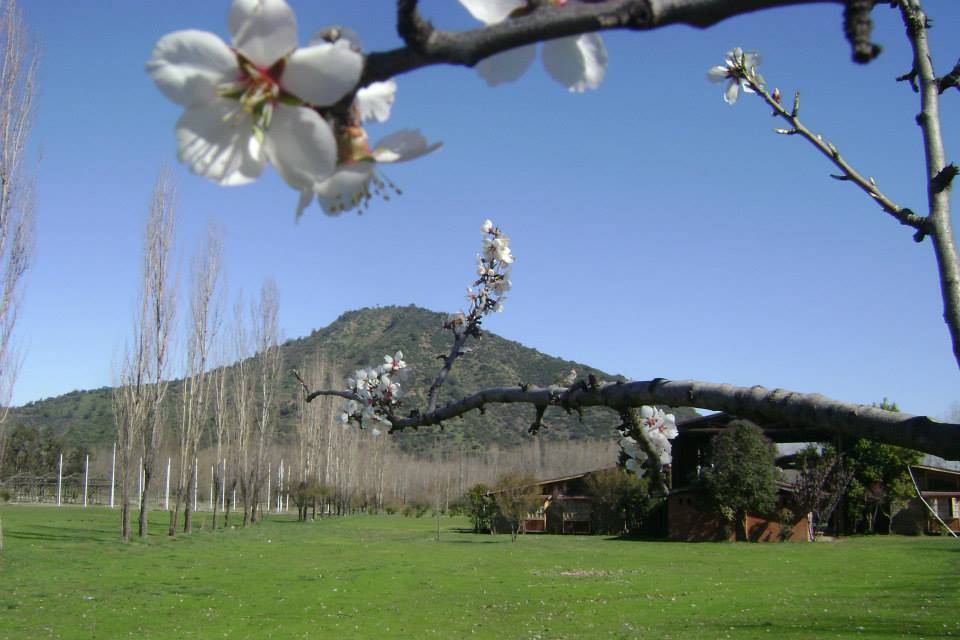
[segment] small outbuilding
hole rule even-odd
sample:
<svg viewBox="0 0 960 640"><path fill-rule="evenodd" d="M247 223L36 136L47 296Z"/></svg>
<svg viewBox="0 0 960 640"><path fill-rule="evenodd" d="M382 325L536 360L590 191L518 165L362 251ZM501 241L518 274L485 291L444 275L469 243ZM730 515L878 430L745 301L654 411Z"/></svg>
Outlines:
<svg viewBox="0 0 960 640"><path fill-rule="evenodd" d="M736 528L724 523L716 512L704 506L696 492L689 488L682 488L669 492L667 499L667 539L677 541L736 541ZM748 513L744 525L748 540L755 542L776 541L806 541L808 537L808 520L806 515L796 516L789 509L779 509L773 514ZM786 483L778 482L779 508L789 504L790 495L793 491L793 487Z"/></svg>

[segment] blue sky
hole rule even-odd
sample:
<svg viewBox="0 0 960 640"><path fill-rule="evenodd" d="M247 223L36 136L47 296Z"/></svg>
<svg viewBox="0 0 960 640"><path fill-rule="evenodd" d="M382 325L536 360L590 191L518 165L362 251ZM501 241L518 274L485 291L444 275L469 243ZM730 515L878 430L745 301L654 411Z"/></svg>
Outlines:
<svg viewBox="0 0 960 640"><path fill-rule="evenodd" d="M650 33L605 33L611 63L601 90L574 96L552 82L538 64L517 83L491 90L468 68L429 68L402 77L391 122L371 128L371 139L400 128L418 128L445 147L437 154L385 171L404 193L363 213L328 218L315 206L295 225L295 194L272 173L245 187L222 188L190 174L176 162L173 126L181 110L157 91L142 69L157 38L173 30L198 27L226 37L227 2L85 2L46 0L24 2L29 27L43 45L41 89L32 143L40 153L37 254L18 331L26 354L14 397L15 404L111 383L112 362L130 331L146 208L158 169L171 163L179 189L178 238L182 275L211 218L225 231L227 277L231 291L256 292L265 278L276 278L281 295L281 323L287 337L301 336L360 306L412 303L444 312L463 307L483 218L491 218L510 235L517 261L506 311L486 322L489 330L540 350L638 379L661 377L782 387L866 404L889 396L908 412L943 416L958 399L958 374L943 321L933 253L850 185L830 180L826 161L798 139L774 135L768 110L749 95L730 108L704 75L733 45L761 51L767 84L803 92L801 116L896 201L922 211L925 203L916 96L894 78L909 69L909 54L897 13L878 6L875 37L886 51L869 67L852 65L836 5L815 5L754 14L703 31L677 26ZM343 24L358 30L368 51L398 46L391 1L291 0L304 41L321 25ZM956 61L960 3L930 1L935 60L941 73ZM471 28L472 18L452 0L423 1L423 12L444 28ZM960 93L942 100L948 151L960 147Z"/></svg>

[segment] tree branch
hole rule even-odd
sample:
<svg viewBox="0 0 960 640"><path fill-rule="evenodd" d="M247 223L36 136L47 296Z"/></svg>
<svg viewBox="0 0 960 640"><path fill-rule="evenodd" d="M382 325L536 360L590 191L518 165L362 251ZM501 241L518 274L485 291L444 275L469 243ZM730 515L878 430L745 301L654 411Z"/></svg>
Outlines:
<svg viewBox="0 0 960 640"><path fill-rule="evenodd" d="M428 412L434 411L438 402L439 394L440 390L453 366L457 359L465 354L462 349L469 334L465 331L462 333L455 333L455 337L449 353L445 356L437 356L443 358L443 364L428 392ZM479 329L474 325L470 326L475 330L479 336Z"/></svg>
<svg viewBox="0 0 960 640"><path fill-rule="evenodd" d="M603 0L587 2L572 2L562 7L555 7L548 3L539 3L528 14L493 25L463 32L437 30L418 13L416 0L398 0L398 32L407 45L394 50L369 53L359 86L364 86L424 67L442 64L471 66L488 57L519 46L561 37L614 29L649 30L676 24L705 28L732 17L766 9L803 4L845 4L845 0Z"/></svg>
<svg viewBox="0 0 960 640"><path fill-rule="evenodd" d="M804 394L781 389L770 390L760 386L744 387L690 380L672 381L660 378L649 381L619 382L591 385L536 387L531 385L488 388L429 412L412 411L408 417L394 420L390 432L439 424L491 404L527 404L535 407L554 406L578 411L588 407L605 407L619 413L644 405L690 406L725 412L762 423L775 423L811 431L812 440L816 432L825 430L911 448L951 459L960 459L960 424L945 423L930 418L888 411L869 406L840 402L818 394ZM309 399L324 395L346 397L345 392L336 390L316 390L307 395Z"/></svg>
<svg viewBox="0 0 960 640"><path fill-rule="evenodd" d="M934 247L938 268L944 312L943 316L949 332L956 361L960 366L960 265L953 236L949 197L949 186L956 172L947 162L941 130L939 111L940 82L934 72L931 54L926 35L928 20L917 0L897 0L914 55L913 68L919 82L921 102L921 111L916 120L922 131L928 182L927 188L929 212L927 218L929 227L928 231Z"/></svg>
<svg viewBox="0 0 960 640"><path fill-rule="evenodd" d="M918 233L914 236L919 242L929 230L929 221L925 217L914 214L910 209L899 206L881 192L873 179L863 176L846 161L833 143L824 141L821 135L812 133L799 119L799 91L795 96L792 110L788 111L781 105L780 101L769 94L764 88L748 78L749 85L773 110L775 115L785 120L791 125L791 129L776 129L777 133L785 135L799 135L808 141L833 163L843 174L830 176L836 179L853 182L878 203L883 210L895 218L902 224L916 229Z"/></svg>
<svg viewBox="0 0 960 640"><path fill-rule="evenodd" d="M942 94L948 89L952 87L960 90L960 59L958 61L951 71L946 75L937 80L938 93Z"/></svg>

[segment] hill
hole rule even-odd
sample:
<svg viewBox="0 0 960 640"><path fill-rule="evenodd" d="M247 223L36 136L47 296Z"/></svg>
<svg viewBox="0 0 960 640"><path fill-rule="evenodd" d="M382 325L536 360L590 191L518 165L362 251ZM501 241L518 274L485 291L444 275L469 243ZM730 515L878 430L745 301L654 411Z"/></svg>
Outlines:
<svg viewBox="0 0 960 640"><path fill-rule="evenodd" d="M328 326L314 331L308 336L290 340L282 345L285 369L302 368L320 349L344 379L357 368L378 364L385 355L401 349L412 371L402 384L408 407L424 406L425 393L437 371L437 355L449 351L450 335L441 328L446 315L412 306L368 308L347 312ZM441 402L487 387L520 383L547 384L575 367L581 377L591 373L609 381L619 377L579 363L556 358L487 332L471 353L457 363L443 389ZM113 441L115 429L109 387L77 392L25 404L10 411L10 426L22 424L38 428L50 427L72 445L107 446ZM534 416L529 407L503 406L489 408L483 417L475 412L443 426L401 433L395 437L400 447L407 452L428 453L452 449L483 450L494 444L504 447L516 446L530 437L526 431ZM547 412L545 438L568 440L611 437L617 418L607 410L587 410L582 421L555 408ZM296 430L298 385L289 374L283 378L279 431L281 439L292 440ZM169 393L173 402L179 394L180 382L174 382ZM677 417L694 415L692 410L681 409Z"/></svg>

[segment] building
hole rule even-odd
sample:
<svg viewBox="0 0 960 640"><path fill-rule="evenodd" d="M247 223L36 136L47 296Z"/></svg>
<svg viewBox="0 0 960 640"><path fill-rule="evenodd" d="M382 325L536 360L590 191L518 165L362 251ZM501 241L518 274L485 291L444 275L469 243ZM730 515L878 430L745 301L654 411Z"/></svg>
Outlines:
<svg viewBox="0 0 960 640"><path fill-rule="evenodd" d="M593 498L589 495L587 479L590 475L604 470L595 470L587 472L539 481L535 484L540 495L539 508L535 511L528 513L521 526L522 532L566 533L571 534L592 534ZM509 530L509 524L499 515L494 522L494 529L500 531Z"/></svg>
<svg viewBox="0 0 960 640"><path fill-rule="evenodd" d="M945 533L944 526L948 527L952 532L960 533L960 470L925 464L911 466L911 472L921 497L912 499L904 509L898 512L893 519L892 528L895 533L916 534L921 533L936 534Z"/></svg>
<svg viewBox="0 0 960 640"><path fill-rule="evenodd" d="M666 539L677 541L736 541L736 529L724 524L719 515L702 505L698 496L690 488L686 487L670 491L666 503L667 525ZM773 514L748 513L743 526L749 541L755 542L808 541L809 522L805 514L798 515L779 510ZM780 482L778 486L780 507L784 507L789 501L792 485Z"/></svg>

